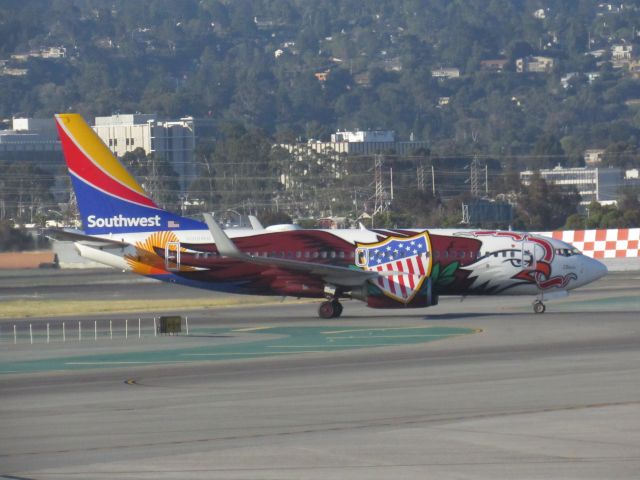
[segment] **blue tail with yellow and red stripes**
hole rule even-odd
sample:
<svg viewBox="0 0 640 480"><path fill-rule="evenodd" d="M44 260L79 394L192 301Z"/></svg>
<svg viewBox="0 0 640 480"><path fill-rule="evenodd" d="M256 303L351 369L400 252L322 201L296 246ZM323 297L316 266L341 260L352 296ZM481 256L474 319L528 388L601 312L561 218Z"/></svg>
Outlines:
<svg viewBox="0 0 640 480"><path fill-rule="evenodd" d="M85 232L90 235L119 234L139 232L189 230L207 230L206 225L201 222L180 216L159 208L79 114L57 114L56 121L66 163L70 174Z"/></svg>

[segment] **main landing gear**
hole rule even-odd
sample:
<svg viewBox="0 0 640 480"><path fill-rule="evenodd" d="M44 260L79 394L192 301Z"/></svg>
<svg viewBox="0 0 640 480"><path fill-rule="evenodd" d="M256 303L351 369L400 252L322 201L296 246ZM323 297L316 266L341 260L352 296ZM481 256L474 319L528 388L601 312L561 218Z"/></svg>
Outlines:
<svg viewBox="0 0 640 480"><path fill-rule="evenodd" d="M324 319L334 318L338 318L342 314L343 308L342 304L336 299L332 300L326 301L320 304L318 311L319 316Z"/></svg>
<svg viewBox="0 0 640 480"><path fill-rule="evenodd" d="M536 314L541 314L545 312L546 308L545 304L540 300L536 300L533 304L533 309Z"/></svg>

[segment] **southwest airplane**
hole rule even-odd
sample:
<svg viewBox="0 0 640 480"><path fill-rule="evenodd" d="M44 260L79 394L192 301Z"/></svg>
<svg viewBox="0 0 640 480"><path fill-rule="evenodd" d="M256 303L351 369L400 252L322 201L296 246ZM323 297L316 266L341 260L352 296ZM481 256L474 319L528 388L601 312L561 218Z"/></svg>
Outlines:
<svg viewBox="0 0 640 480"><path fill-rule="evenodd" d="M94 132L78 114L58 114L55 119L85 231L65 231L62 236L73 240L80 255L94 261L163 281L219 291L248 294L305 297L326 299L319 307L319 316L323 318L339 317L343 309L340 299L359 299L374 308L418 308L436 305L440 295L535 295L534 313L545 312L544 300L567 295L568 291L594 281L607 273L606 267L566 243L534 234L495 230L393 229L306 230L291 224L264 228L253 218L253 229L221 229L210 214L204 214L205 222L179 216L158 207Z"/></svg>

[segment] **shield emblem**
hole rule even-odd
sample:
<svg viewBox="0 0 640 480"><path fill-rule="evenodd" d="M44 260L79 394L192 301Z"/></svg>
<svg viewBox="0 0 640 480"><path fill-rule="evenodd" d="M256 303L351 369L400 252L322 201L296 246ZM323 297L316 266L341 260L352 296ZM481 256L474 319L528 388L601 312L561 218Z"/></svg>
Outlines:
<svg viewBox="0 0 640 480"><path fill-rule="evenodd" d="M380 272L380 277L373 281L382 291L386 295L402 303L409 303L420 289L424 281L430 276L432 264L431 246L428 231L409 237L401 237L389 236L383 241L370 244L357 243L356 258L357 265L366 270Z"/></svg>

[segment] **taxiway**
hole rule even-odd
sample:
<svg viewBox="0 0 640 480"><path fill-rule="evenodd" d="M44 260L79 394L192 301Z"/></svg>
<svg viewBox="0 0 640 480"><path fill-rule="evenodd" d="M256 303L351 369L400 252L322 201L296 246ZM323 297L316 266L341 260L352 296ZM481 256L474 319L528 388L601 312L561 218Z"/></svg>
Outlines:
<svg viewBox="0 0 640 480"><path fill-rule="evenodd" d="M74 478L308 479L469 478L637 478L640 471L640 326L639 273L629 272L610 275L564 300L549 303L546 315L533 315L529 299L498 297L444 299L439 306L423 310L375 311L354 302L345 303L345 315L338 320L318 321L313 304L229 308L189 312L191 336L155 337L44 344L13 343L3 337L0 367L16 362L44 362L44 367L0 375L0 478L47 479ZM259 343L278 345L278 354L241 357L211 355L175 362L175 351L217 352L217 347L240 353ZM77 368L60 367L79 357L95 359L96 364ZM329 347L332 333L347 337L346 348ZM130 284L121 294L135 296L149 284ZM59 285L41 286L40 295L60 294ZM122 284L107 282L96 288L104 295ZM65 321L104 319L108 317L78 315ZM144 352L153 353L145 363L135 363ZM3 330L18 319L2 320ZM29 319L39 326L50 319ZM57 364L46 359L67 359ZM110 315L120 321L125 315Z"/></svg>

